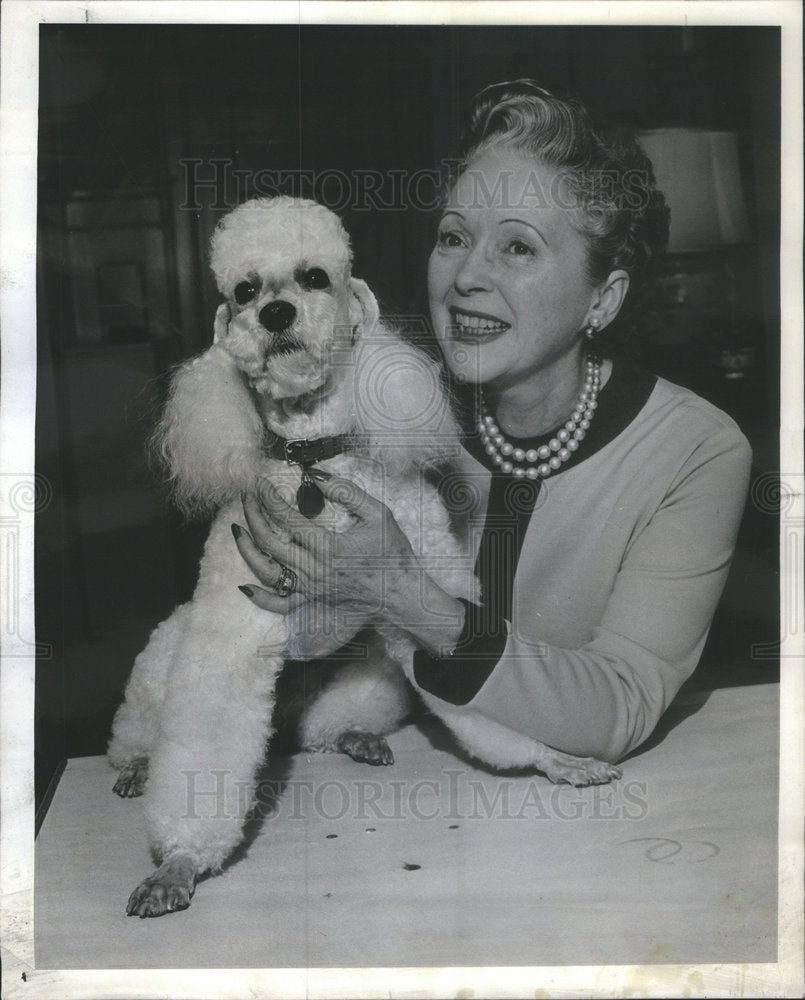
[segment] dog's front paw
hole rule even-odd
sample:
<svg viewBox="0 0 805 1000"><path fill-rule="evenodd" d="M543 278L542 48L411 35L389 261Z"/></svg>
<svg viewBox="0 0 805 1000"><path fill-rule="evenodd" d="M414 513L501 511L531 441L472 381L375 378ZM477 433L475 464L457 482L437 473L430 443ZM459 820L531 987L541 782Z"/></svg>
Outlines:
<svg viewBox="0 0 805 1000"><path fill-rule="evenodd" d="M166 862L136 888L129 898L126 909L127 915L135 915L142 918L159 916L169 912L186 909L189 905L195 888L196 870L192 862L185 858L178 858Z"/></svg>
<svg viewBox="0 0 805 1000"><path fill-rule="evenodd" d="M120 770L117 780L112 790L121 797L136 797L142 795L148 775L148 760L145 756L134 759Z"/></svg>
<svg viewBox="0 0 805 1000"><path fill-rule="evenodd" d="M622 776L622 770L613 764L591 757L578 757L551 750L549 754L538 763L540 768L553 783L565 783L578 787L607 783Z"/></svg>
<svg viewBox="0 0 805 1000"><path fill-rule="evenodd" d="M390 765L394 763L394 759L392 751L384 737L370 733L356 730L352 730L341 734L335 742L335 749L339 752L347 754L355 760L373 765Z"/></svg>

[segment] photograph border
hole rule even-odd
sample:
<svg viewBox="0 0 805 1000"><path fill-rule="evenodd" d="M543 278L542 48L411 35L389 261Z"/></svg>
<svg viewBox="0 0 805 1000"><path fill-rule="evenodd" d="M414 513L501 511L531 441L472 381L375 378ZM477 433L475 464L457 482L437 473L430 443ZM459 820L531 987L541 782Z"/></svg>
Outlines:
<svg viewBox="0 0 805 1000"><path fill-rule="evenodd" d="M803 547L802 182L802 15L798 0L669 2L453 2L232 2L228 0L154 0L67 2L60 0L6 0L2 7L0 78L0 247L2 359L0 410L0 521L4 534L0 596L2 663L0 670L0 750L2 790L0 840L0 935L3 963L3 992L8 998L149 997L214 997L545 996L802 996L803 987L803 816L805 756L804 717ZM36 188L39 24L190 23L533 25L778 25L782 28L781 349L781 542L793 531L797 543L781 549L781 705L779 829L778 963L752 964L471 968L36 970L33 945L34 805L34 514L46 484L37 482L34 465L36 377Z"/></svg>

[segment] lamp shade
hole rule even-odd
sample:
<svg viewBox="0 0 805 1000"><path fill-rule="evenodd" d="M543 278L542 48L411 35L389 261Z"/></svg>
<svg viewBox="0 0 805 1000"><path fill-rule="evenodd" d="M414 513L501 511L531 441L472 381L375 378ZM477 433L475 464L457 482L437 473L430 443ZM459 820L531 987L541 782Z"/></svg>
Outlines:
<svg viewBox="0 0 805 1000"><path fill-rule="evenodd" d="M681 128L666 128L639 133L638 138L654 167L657 185L665 196L671 212L668 251L672 253L700 251L750 240L750 231L740 174L736 134L731 132L698 130Z"/></svg>

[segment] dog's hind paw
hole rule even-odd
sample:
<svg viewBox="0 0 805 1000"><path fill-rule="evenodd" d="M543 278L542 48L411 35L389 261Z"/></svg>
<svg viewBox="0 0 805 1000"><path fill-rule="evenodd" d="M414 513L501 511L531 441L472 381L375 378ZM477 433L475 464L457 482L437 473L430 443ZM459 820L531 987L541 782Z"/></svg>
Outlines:
<svg viewBox="0 0 805 1000"><path fill-rule="evenodd" d="M139 757L134 759L120 770L117 780L112 790L121 797L136 797L143 794L144 786L148 776L148 757Z"/></svg>
<svg viewBox="0 0 805 1000"><path fill-rule="evenodd" d="M551 750L537 765L553 783L565 783L578 787L607 783L622 776L622 770L613 764L591 757L578 757Z"/></svg>
<svg viewBox="0 0 805 1000"><path fill-rule="evenodd" d="M390 765L394 763L394 759L392 751L384 737L358 730L351 730L341 734L335 741L335 750L348 755L357 762L363 762L373 765Z"/></svg>
<svg viewBox="0 0 805 1000"><path fill-rule="evenodd" d="M138 916L142 918L159 916L166 913L186 909L189 905L195 888L196 874L195 864L186 857L181 857L168 860L148 878L144 880L130 896L126 908L127 916Z"/></svg>

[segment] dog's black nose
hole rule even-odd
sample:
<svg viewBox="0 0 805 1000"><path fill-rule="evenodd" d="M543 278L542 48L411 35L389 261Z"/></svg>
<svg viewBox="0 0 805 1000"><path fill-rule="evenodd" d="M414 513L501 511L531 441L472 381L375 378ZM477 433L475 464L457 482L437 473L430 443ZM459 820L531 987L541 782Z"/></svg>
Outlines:
<svg viewBox="0 0 805 1000"><path fill-rule="evenodd" d="M287 329L293 322L296 317L296 308L291 304L283 300L275 300L264 307L259 314L259 321L269 332L279 333Z"/></svg>

